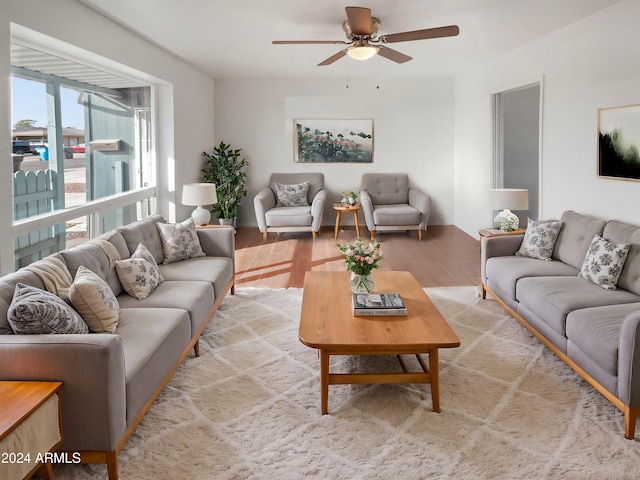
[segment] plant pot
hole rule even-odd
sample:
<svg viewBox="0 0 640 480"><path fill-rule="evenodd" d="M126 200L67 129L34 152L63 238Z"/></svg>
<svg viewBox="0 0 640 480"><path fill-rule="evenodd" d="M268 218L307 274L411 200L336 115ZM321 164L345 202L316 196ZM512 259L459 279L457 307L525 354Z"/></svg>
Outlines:
<svg viewBox="0 0 640 480"><path fill-rule="evenodd" d="M236 221L236 217L232 217L234 218L220 218L219 221L220 225L229 225L235 227Z"/></svg>

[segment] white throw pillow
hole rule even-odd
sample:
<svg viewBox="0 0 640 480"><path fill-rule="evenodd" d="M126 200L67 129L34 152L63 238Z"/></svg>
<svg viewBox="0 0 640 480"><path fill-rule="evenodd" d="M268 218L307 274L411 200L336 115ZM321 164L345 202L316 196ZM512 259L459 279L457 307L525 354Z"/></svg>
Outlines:
<svg viewBox="0 0 640 480"><path fill-rule="evenodd" d="M128 294L139 300L147 298L150 294L158 285L164 281L153 255L149 251L141 242L129 259L117 261L115 265L117 274L124 289Z"/></svg>
<svg viewBox="0 0 640 480"><path fill-rule="evenodd" d="M561 221L535 221L528 218L528 223L524 238L516 255L529 257L543 260L550 261L556 241L562 225Z"/></svg>
<svg viewBox="0 0 640 480"><path fill-rule="evenodd" d="M75 309L78 311L92 332L97 333L114 333L118 324L119 310L119 304L113 292L107 283L94 272L83 266L79 266L72 285L69 291L70 300Z"/></svg>
<svg viewBox="0 0 640 480"><path fill-rule="evenodd" d="M287 207L304 206L308 206L308 194L310 185L309 182L304 182L299 184L283 184L275 183L277 202L277 206Z"/></svg>
<svg viewBox="0 0 640 480"><path fill-rule="evenodd" d="M14 290L14 294L7 313L7 318L15 334L82 334L89 333L89 328L78 313L61 298L47 291L17 282Z"/></svg>
<svg viewBox="0 0 640 480"><path fill-rule="evenodd" d="M608 241L599 235L595 235L589 248L578 276L590 281L607 290L615 290L631 244L616 244Z"/></svg>
<svg viewBox="0 0 640 480"><path fill-rule="evenodd" d="M206 255L202 250L193 220L189 218L181 223L171 224L158 222L157 225L162 240L164 256L163 264L167 264L195 257L201 257Z"/></svg>

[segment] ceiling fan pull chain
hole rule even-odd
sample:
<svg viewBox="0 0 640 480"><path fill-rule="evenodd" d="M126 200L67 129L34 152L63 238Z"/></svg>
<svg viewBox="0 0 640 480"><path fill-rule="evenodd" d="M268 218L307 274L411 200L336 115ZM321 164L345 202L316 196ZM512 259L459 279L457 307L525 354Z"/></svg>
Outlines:
<svg viewBox="0 0 640 480"><path fill-rule="evenodd" d="M346 89L349 89L349 62L346 62Z"/></svg>

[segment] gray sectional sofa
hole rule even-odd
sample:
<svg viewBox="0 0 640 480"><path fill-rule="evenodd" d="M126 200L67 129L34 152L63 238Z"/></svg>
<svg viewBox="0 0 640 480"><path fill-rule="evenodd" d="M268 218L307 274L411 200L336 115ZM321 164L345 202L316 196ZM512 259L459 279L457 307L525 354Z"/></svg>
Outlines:
<svg viewBox="0 0 640 480"><path fill-rule="evenodd" d="M514 317L623 413L625 418L625 438L634 439L636 419L640 413L640 227L612 220L607 221L568 211L561 216L561 227L548 261L515 254L521 247L524 235L495 236L483 238L482 253L482 281L483 299L487 291ZM630 244L614 290L607 290L581 275L584 260L596 234L614 244Z"/></svg>
<svg viewBox="0 0 640 480"><path fill-rule="evenodd" d="M17 283L45 290L46 281L37 272L39 263L46 264L47 258L0 279L0 380L54 380L64 382L61 392L62 422L64 437L60 451L81 452L82 463L106 463L110 480L118 479L117 456L131 434L175 371L192 350L198 355L200 334L228 292L234 293L234 228L220 226L200 228L195 231L204 255L164 264L165 256L157 222L165 223L161 216L153 216L103 235L99 242L89 242L53 255L63 261L75 283L79 270L88 268L106 282L117 299L117 326L114 333L60 334L15 334L7 316ZM115 267L117 259L129 259L141 242L153 256L164 280L142 301L125 292Z"/></svg>

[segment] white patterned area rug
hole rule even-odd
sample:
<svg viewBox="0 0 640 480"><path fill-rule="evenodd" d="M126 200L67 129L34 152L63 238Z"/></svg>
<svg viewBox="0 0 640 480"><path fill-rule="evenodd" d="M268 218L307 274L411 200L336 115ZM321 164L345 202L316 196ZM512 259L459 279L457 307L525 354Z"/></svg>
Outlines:
<svg viewBox="0 0 640 480"><path fill-rule="evenodd" d="M236 295L227 297L203 334L200 358L188 358L169 383L119 455L120 478L128 479L543 479L637 479L640 475L640 443L623 439L623 415L553 355L492 300L481 300L475 287L425 289L461 339L461 348L441 350L441 414L432 413L430 390L428 385L330 385L328 415L320 415L318 352L301 344L297 337L302 290L236 289ZM336 357L331 370L398 368L395 357ZM84 479L107 478L105 465L55 466L55 479Z"/></svg>

